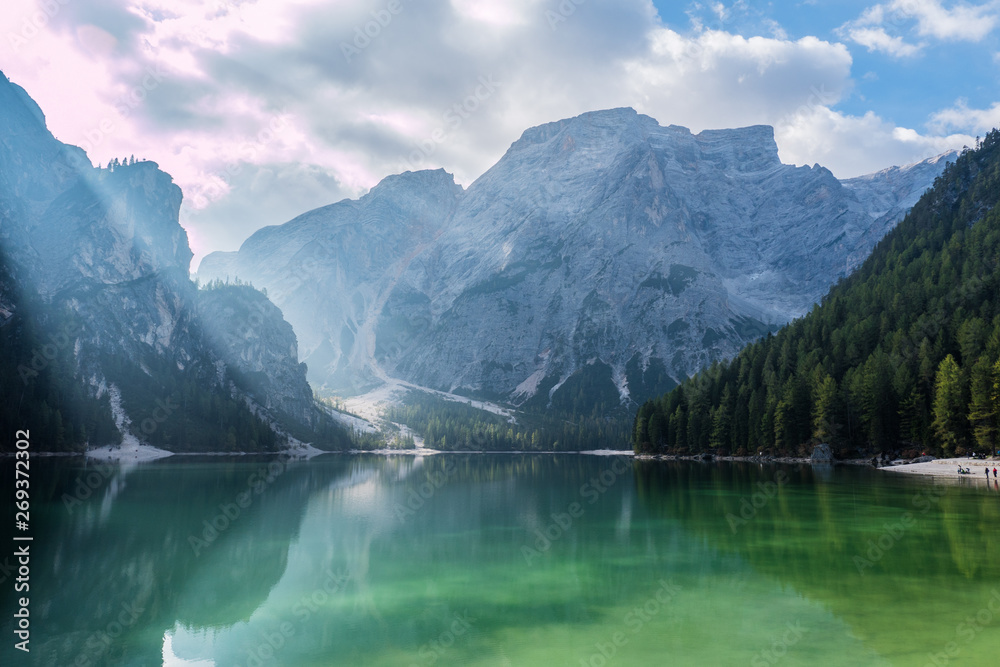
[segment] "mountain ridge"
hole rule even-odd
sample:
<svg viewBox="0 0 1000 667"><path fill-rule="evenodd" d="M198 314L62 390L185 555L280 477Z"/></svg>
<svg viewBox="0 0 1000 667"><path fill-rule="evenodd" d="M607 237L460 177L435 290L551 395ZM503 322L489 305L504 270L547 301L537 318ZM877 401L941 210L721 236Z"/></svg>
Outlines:
<svg viewBox="0 0 1000 667"><path fill-rule="evenodd" d="M174 451L259 451L280 449L296 436L335 448L349 446L348 438L315 403L297 356L294 332L264 295L234 289L198 290L188 275L192 254L179 219L182 191L155 162L132 160L109 169L93 168L81 149L58 142L46 128L44 116L25 91L4 76L0 82L0 266L3 354L0 358L4 394L22 398L3 406L0 419L12 429L28 423L48 450L79 450L136 441ZM242 337L216 335L220 326L243 328Z"/></svg>
<svg viewBox="0 0 1000 667"><path fill-rule="evenodd" d="M859 269L831 289L811 312L771 337L748 346L735 359L698 374L673 391L645 403L638 411L633 430L633 446L639 453L756 453L807 455L813 444L829 444L843 457L886 455L913 459L921 453L949 456L996 451L1000 441L1000 317L996 295L1000 292L1000 131L992 130L975 150L966 150L935 181L902 222L885 237Z"/></svg>
<svg viewBox="0 0 1000 667"><path fill-rule="evenodd" d="M445 172L404 172L378 184L364 197L315 210L251 236L236 253L212 253L201 262L199 278L238 277L265 288L297 331L313 385L330 393L358 393L389 376L432 388L521 404L533 400L545 407L570 378L596 373L624 404L670 386L716 359L734 355L745 343L806 312L830 285L857 265L941 170L946 156L842 182L825 168L782 165L772 127L764 126L692 133L625 108L593 112L527 129L497 163L464 190ZM387 182L413 200L413 211L373 206ZM371 266L359 268L348 253L367 257Z"/></svg>

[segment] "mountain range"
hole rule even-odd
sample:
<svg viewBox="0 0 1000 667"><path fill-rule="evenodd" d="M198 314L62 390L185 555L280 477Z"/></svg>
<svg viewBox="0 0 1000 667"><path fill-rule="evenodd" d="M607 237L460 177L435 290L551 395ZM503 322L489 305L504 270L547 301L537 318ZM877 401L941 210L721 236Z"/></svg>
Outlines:
<svg viewBox="0 0 1000 667"><path fill-rule="evenodd" d="M631 405L670 388L714 361L734 356L744 345L806 313L835 282L852 272L934 181L954 153L844 181L821 166L798 167L782 163L770 126L693 133L679 126L664 126L630 108L594 112L526 130L493 167L465 189L443 170L410 172L388 177L362 197L309 211L286 223L257 231L235 252L209 254L197 269L200 280L244 280L264 289L294 327L313 387L325 393L357 394L395 377L419 386L537 409L556 408L575 413Z"/></svg>
<svg viewBox="0 0 1000 667"><path fill-rule="evenodd" d="M0 325L4 394L20 398L2 407L4 424L29 420L53 449L76 449L137 440L174 451L279 449L299 439L338 449L358 443L313 399L313 388L327 394L355 395L392 383L497 401L527 411L586 417L600 430L605 415L628 417L631 408L809 311L831 285L851 273L939 176L953 153L843 181L821 166L783 165L770 126L693 133L623 108L597 112L528 129L490 170L465 189L442 169L390 175L360 199L340 201L254 233L237 252L210 254L197 270L201 288L188 277L192 254L178 216L183 193L155 163L128 159L108 169L94 168L82 149L58 142L46 128L44 114L24 90L0 76ZM584 441L581 432L541 435L520 425L519 442ZM518 420L502 410L483 432L500 441Z"/></svg>
<svg viewBox="0 0 1000 667"><path fill-rule="evenodd" d="M827 444L841 457L881 455L909 460L923 454L950 456L994 452L1000 447L1000 246L1000 131L992 130L975 149L962 152L897 227L883 239L859 269L832 289L815 309L774 336L748 346L733 360L699 373L668 394L647 402L638 410L633 436L637 452L748 454L762 452L807 456L814 444Z"/></svg>

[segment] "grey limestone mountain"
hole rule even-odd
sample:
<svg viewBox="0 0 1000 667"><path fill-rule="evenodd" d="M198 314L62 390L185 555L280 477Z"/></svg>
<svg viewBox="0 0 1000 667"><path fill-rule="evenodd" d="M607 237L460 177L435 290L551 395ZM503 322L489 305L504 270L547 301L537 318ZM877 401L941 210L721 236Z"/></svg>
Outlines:
<svg viewBox="0 0 1000 667"><path fill-rule="evenodd" d="M142 161L112 169L94 169L81 149L58 142L47 130L42 112L24 91L0 74L0 242L6 298L1 299L5 346L26 348L22 358L5 359L16 371L4 379L6 391L22 393L30 382L51 380L59 372L62 393L93 401L121 395L118 425L143 440L154 437L159 445L182 450L192 448L193 438L209 447L258 449L275 439L263 434L275 427L307 437L316 435L326 418L315 404L298 357L295 334L267 298L245 287L199 291L187 275L192 256L185 231L177 221L183 193L154 162ZM108 432L99 439L81 417L75 425L77 438L70 446L107 444ZM71 425L78 406L56 402L38 412ZM193 404L204 405L205 423L192 422ZM177 412L161 408L177 404L185 407ZM224 443L243 436L247 441ZM249 442L255 432L261 441Z"/></svg>
<svg viewBox="0 0 1000 667"><path fill-rule="evenodd" d="M197 302L197 312L208 342L231 368L240 373L246 389L258 403L270 413L287 417L294 423L312 425L316 419L312 390L305 379L306 371L305 364L298 363L297 340L291 326L283 319L280 311L265 295L251 287L228 285L199 290Z"/></svg>
<svg viewBox="0 0 1000 667"><path fill-rule="evenodd" d="M746 343L807 312L837 280L857 266L943 170L948 155L842 182L823 166L797 167L781 163L772 128L763 126L692 133L683 127L665 126L628 108L589 113L527 130L492 168L464 190L444 170L411 172L386 178L358 200L345 200L254 233L237 252L210 254L199 267L200 279L239 278L265 289L295 329L313 384L331 392L358 392L389 377L436 389L482 396L520 405L568 405L582 392L626 403L660 393L716 359L731 356Z"/></svg>

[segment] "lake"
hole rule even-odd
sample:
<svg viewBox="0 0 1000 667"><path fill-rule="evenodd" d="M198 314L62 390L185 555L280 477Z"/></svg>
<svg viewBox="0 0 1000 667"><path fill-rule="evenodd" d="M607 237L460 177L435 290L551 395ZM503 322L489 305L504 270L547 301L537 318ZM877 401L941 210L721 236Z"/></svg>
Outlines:
<svg viewBox="0 0 1000 667"><path fill-rule="evenodd" d="M868 469L640 461L618 456L469 454L410 457L327 455L304 461L249 457L175 457L137 466L111 466L70 458L32 459L31 654L14 651L12 573L4 571L2 665L376 665L380 666L481 665L985 665L1000 662L1000 487L981 479L942 485ZM0 460L4 479L13 479L12 460ZM10 546L12 515L0 531Z"/></svg>

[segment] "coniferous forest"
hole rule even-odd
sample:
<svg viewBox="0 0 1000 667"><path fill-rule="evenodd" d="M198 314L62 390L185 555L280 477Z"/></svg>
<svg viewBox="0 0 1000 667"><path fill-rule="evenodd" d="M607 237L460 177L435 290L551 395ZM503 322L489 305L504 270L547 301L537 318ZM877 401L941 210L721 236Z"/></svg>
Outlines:
<svg viewBox="0 0 1000 667"><path fill-rule="evenodd" d="M19 288L15 268L0 249L0 393L5 399L0 407L0 421L10 433L27 427L36 441L42 443L48 451L68 452L121 443L122 433L114 421L108 392L88 387L75 355L76 340L87 332L86 322L61 302L49 303ZM138 418L128 428L145 443L175 452L220 451L268 452L278 450L282 443L268 419L255 413L241 398L215 388L220 371L209 358L197 360L183 371L171 362L149 353L139 366L123 356L102 352L98 354L107 382L118 386L123 407ZM332 450L375 447L360 436L353 436L317 409L315 423L307 426L290 417L283 419L283 428L291 435ZM252 395L262 391L254 378L231 365L225 369L225 381ZM216 289L227 292L233 302L248 298L249 287L221 286ZM0 451L10 450L13 440L0 445Z"/></svg>
<svg viewBox="0 0 1000 667"><path fill-rule="evenodd" d="M405 398L402 405L389 407L385 416L391 421L404 424L423 436L425 447L445 451L581 451L624 447L628 441L629 424L628 416L615 413L604 416L590 416L570 415L554 410L549 415L539 411L518 411L514 421L465 404L444 399L425 392L412 391Z"/></svg>
<svg viewBox="0 0 1000 667"><path fill-rule="evenodd" d="M19 429L30 428L33 437L55 451L82 449L85 442L97 446L116 443L122 439L113 421L107 395L97 399L86 394L84 386L73 377L72 346L67 345L66 331L78 331L82 324L64 309L47 307L29 294L22 293L14 276L14 269L0 247L0 396L0 421L10 434ZM0 446L0 452L13 447L12 442Z"/></svg>
<svg viewBox="0 0 1000 667"><path fill-rule="evenodd" d="M859 270L839 282L808 315L742 350L732 361L717 363L665 395L642 405L635 418L633 438L636 452L799 455L807 453L814 444L829 443L841 457L885 451L950 455L996 451L1000 445L1000 212L1000 132L994 130L973 150L966 150L942 174L900 225L886 236Z"/></svg>
<svg viewBox="0 0 1000 667"><path fill-rule="evenodd" d="M12 432L18 428L30 428L33 438L51 451L82 451L88 447L120 444L123 436L114 422L107 392L102 392L95 398L78 375L73 342L86 325L62 304L48 304L20 291L11 275L12 267L0 257L0 302L10 307L0 326L0 385L5 400L0 411L0 421ZM217 371L212 367L182 372L167 362L160 362L152 355L145 359L146 372L109 353L100 357L109 377L121 388L123 405L151 418L132 427L146 443L176 451L234 450L247 451L271 451L278 447L278 438L266 422L233 397L209 390L204 374ZM9 441L0 451L12 447Z"/></svg>

